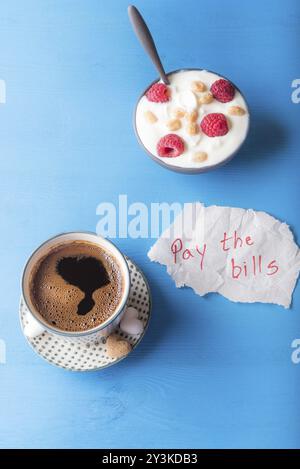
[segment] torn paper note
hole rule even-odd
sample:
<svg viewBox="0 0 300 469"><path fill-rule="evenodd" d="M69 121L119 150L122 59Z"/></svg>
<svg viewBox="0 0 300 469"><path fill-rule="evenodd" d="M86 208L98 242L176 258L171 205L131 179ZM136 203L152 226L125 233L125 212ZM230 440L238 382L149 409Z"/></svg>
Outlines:
<svg viewBox="0 0 300 469"><path fill-rule="evenodd" d="M300 258L299 249L288 226L264 212L259 212L249 209L214 206L205 207L202 203L185 204L184 208L173 224L166 230L149 251L148 255L151 260L166 265L168 273L173 277L177 287L188 286L201 296L211 292L217 292L234 302L256 302L275 303L288 308L291 303L292 294L298 277L300 266Z"/></svg>

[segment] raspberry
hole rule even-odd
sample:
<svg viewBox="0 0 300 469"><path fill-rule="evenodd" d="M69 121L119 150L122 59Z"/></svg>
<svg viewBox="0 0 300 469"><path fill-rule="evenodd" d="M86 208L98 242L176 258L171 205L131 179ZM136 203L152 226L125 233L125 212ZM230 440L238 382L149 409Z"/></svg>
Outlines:
<svg viewBox="0 0 300 469"><path fill-rule="evenodd" d="M160 139L157 145L157 151L160 157L166 157L171 158L180 156L184 151L184 142L178 135L174 134L168 134L166 135Z"/></svg>
<svg viewBox="0 0 300 469"><path fill-rule="evenodd" d="M232 84L228 81L224 79L219 79L213 83L210 89L210 90L213 95L215 99L223 103L225 103L233 100L235 94L235 90Z"/></svg>
<svg viewBox="0 0 300 469"><path fill-rule="evenodd" d="M146 93L146 96L149 101L154 102L159 102L161 103L169 101L170 96L169 95L169 90L167 86L165 84L161 83L155 83L150 87Z"/></svg>
<svg viewBox="0 0 300 469"><path fill-rule="evenodd" d="M202 130L207 136L212 137L223 136L227 134L229 130L227 121L225 115L221 113L210 113L203 118L200 124L200 126Z"/></svg>

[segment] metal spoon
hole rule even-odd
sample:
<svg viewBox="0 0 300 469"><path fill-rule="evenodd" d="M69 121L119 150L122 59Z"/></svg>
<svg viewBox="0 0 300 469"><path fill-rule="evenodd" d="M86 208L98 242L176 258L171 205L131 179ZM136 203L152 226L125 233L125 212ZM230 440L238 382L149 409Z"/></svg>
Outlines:
<svg viewBox="0 0 300 469"><path fill-rule="evenodd" d="M155 45L154 41L148 28L143 18L137 8L132 5L128 5L128 14L134 30L134 32L148 54L156 68L163 82L167 85L171 84L170 83L168 78L163 67Z"/></svg>

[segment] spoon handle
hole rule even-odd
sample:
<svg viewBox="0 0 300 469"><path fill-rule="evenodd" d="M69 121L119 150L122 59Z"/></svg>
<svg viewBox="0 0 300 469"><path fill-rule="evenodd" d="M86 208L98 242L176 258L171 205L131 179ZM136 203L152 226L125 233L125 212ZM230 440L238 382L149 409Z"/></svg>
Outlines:
<svg viewBox="0 0 300 469"><path fill-rule="evenodd" d="M169 80L164 70L153 39L149 30L143 18L138 10L135 6L129 4L128 10L128 14L134 30L136 35L151 59L156 68L157 69L162 80L166 85L170 84Z"/></svg>

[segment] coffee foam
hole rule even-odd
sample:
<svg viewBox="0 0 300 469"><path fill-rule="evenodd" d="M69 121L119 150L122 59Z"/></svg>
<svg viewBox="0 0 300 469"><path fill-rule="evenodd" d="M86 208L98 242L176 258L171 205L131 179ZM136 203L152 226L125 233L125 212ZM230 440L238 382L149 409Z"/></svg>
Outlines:
<svg viewBox="0 0 300 469"><path fill-rule="evenodd" d="M97 327L111 317L116 310L122 298L124 286L123 278L119 264L113 256L100 247L94 244L86 242L74 242L63 244L53 249L39 261L32 274L30 282L30 294L32 303L38 312L50 326L65 331L84 331ZM100 261L105 269L109 279L109 283L94 291L92 297L95 303L92 309L85 315L76 314L78 305L85 295L78 287L69 284L57 273L57 265L60 260L67 257L93 257Z"/></svg>

